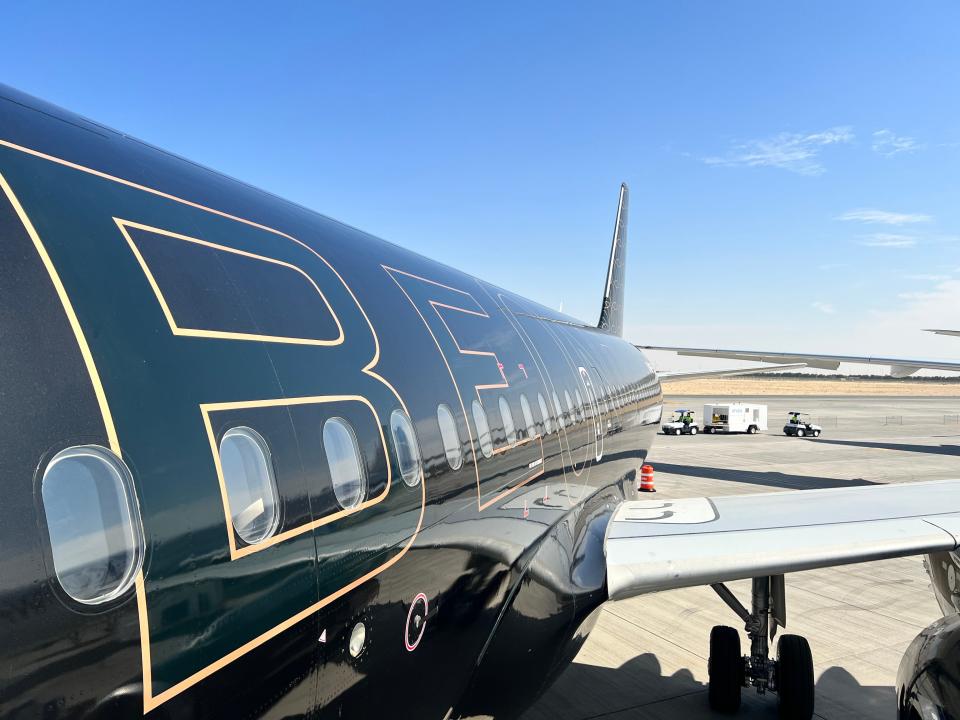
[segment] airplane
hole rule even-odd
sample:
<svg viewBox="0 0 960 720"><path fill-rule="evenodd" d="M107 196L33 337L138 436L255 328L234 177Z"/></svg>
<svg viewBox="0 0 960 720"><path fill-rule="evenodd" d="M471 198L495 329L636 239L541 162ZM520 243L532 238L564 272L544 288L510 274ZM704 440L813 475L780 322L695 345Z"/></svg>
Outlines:
<svg viewBox="0 0 960 720"><path fill-rule="evenodd" d="M735 710L744 686L778 693L783 718L812 716L813 674L808 643L797 635L781 635L776 659L769 644L786 619L786 572L898 556L928 554L950 563L960 535L958 481L672 501L639 500L638 478L662 414L663 380L623 331L628 190L622 186L598 324L585 323L10 88L0 86L0 352L1 358L0 483L0 716L7 718L510 718L528 709L578 653L606 601L693 585L711 585L743 621L752 645L744 658L737 630L721 625L712 632L709 695L714 708ZM748 609L724 583L753 579Z"/></svg>

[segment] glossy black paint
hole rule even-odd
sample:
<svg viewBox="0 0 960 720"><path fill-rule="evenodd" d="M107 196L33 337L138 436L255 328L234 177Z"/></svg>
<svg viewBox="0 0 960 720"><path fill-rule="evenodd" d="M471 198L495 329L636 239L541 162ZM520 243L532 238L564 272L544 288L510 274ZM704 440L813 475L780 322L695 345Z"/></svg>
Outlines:
<svg viewBox="0 0 960 720"><path fill-rule="evenodd" d="M902 720L955 720L960 717L960 615L950 614L930 625L915 638L905 653L898 670L897 683L898 717Z"/></svg>
<svg viewBox="0 0 960 720"><path fill-rule="evenodd" d="M0 356L0 430L0 548L0 716L7 718L281 718L517 716L575 655L605 598L602 535L615 504L636 495L636 478L660 419L661 388L643 354L615 335L567 324L570 319L499 288L7 89L0 88L0 172L9 191L0 192ZM90 443L111 447L111 430L134 479L147 542L142 587L102 606L83 606L64 595L55 578L38 486L49 458L64 447ZM248 550L225 519L212 451L227 428L253 426L269 443L281 501L280 543ZM332 416L348 418L358 435L374 504L354 514L337 514L320 438L323 421ZM413 489L400 481L388 417L404 407L414 423L424 463L423 480ZM100 379L110 418L105 414L66 309L26 223L33 227L69 299ZM463 443L464 465L452 471L445 458L436 418L440 402L452 408ZM497 407L502 394L524 433L520 394L527 395L535 416L534 434L509 444ZM486 459L479 448L470 409L474 397L483 403L497 453ZM427 599L426 627L414 651L407 648L409 610L421 592ZM555 390L565 406L564 390L584 401L561 431L551 402ZM367 644L356 659L347 652L347 639L358 621L367 627ZM551 432L539 412L538 394L551 406Z"/></svg>

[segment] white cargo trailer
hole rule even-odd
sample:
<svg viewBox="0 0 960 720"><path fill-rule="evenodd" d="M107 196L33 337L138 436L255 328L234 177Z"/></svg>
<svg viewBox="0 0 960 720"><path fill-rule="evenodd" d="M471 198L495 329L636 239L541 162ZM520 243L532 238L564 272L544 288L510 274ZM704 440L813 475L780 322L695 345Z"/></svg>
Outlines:
<svg viewBox="0 0 960 720"><path fill-rule="evenodd" d="M767 406L747 403L726 403L722 404L705 404L703 411L703 428L705 433L722 432L730 433L739 432L751 434L767 430Z"/></svg>

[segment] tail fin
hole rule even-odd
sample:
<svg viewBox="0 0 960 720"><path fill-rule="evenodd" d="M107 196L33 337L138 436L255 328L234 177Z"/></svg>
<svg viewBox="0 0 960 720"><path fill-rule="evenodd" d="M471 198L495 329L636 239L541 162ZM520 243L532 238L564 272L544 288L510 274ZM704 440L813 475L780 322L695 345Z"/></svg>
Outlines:
<svg viewBox="0 0 960 720"><path fill-rule="evenodd" d="M598 328L619 336L623 335L623 314L627 241L627 227L629 191L627 185L623 183L620 189L619 201L615 227L612 243L607 276Z"/></svg>

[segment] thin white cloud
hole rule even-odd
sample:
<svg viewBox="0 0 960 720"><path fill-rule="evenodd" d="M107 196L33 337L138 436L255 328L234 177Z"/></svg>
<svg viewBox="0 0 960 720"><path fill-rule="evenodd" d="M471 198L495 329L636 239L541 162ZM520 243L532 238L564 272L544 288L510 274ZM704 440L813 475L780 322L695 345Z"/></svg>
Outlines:
<svg viewBox="0 0 960 720"><path fill-rule="evenodd" d="M873 140L872 147L873 151L886 157L890 157L902 153L909 153L914 152L922 147L914 138L906 136L899 136L889 129L883 129L877 131L872 134Z"/></svg>
<svg viewBox="0 0 960 720"><path fill-rule="evenodd" d="M910 274L905 276L905 279L909 280L929 282L943 282L951 279L950 275L936 274Z"/></svg>
<svg viewBox="0 0 960 720"><path fill-rule="evenodd" d="M825 314L835 314L836 310L832 304L820 301L814 301L811 305L811 307Z"/></svg>
<svg viewBox="0 0 960 720"><path fill-rule="evenodd" d="M917 242L917 238L913 236L907 235L887 233L876 233L871 235L865 236L858 243L867 247L890 248L907 248L915 246Z"/></svg>
<svg viewBox="0 0 960 720"><path fill-rule="evenodd" d="M705 164L733 167L774 167L805 175L820 175L826 170L819 161L819 154L822 148L830 145L848 143L855 139L851 127L835 127L816 133L803 134L795 133L781 133L769 138L752 140L734 145L730 152L725 155L704 158Z"/></svg>
<svg viewBox="0 0 960 720"><path fill-rule="evenodd" d="M904 292L898 293L897 298L910 301L925 301L936 296L936 293L915 291L908 292Z"/></svg>
<svg viewBox="0 0 960 720"><path fill-rule="evenodd" d="M922 332L921 328L956 327L957 309L960 305L960 280L951 280L934 285L929 292L904 293L902 297L886 297L879 293L873 297L877 307L858 318L855 326L844 329L843 336L835 339L840 352L854 352L864 355L876 354L895 357L905 355L904 347L909 346L909 355L913 357L941 357L952 354L950 339ZM920 372L927 375L950 375L944 371L933 370Z"/></svg>
<svg viewBox="0 0 960 720"><path fill-rule="evenodd" d="M914 213L899 213L870 208L861 208L846 212L835 219L843 221L855 221L873 224L899 225L931 222L933 218L929 215Z"/></svg>

